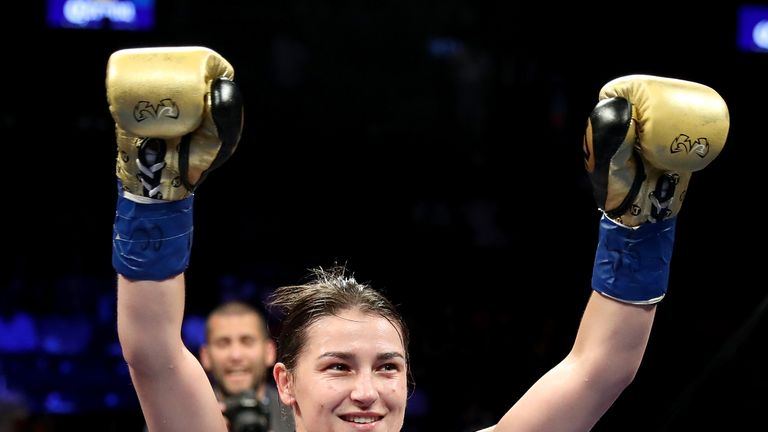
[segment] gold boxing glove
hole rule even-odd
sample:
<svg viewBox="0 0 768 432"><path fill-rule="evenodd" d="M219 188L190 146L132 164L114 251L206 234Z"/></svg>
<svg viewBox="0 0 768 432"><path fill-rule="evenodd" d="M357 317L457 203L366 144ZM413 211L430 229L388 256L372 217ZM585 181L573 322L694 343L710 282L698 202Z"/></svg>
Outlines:
<svg viewBox="0 0 768 432"><path fill-rule="evenodd" d="M106 85L110 112L116 124L118 151L116 171L118 180L118 194L113 235L112 263L117 273L131 280L164 280L182 273L188 266L192 244L194 191L211 171L226 161L237 148L243 124L243 109L241 93L233 81L234 70L226 60L212 50L202 47L161 47L122 50L113 53L108 62Z"/></svg>
<svg viewBox="0 0 768 432"><path fill-rule="evenodd" d="M598 103L590 115L583 145L586 168L590 176L597 205L611 219L623 225L633 227L648 222L657 222L676 216L680 210L692 173L702 169L715 159L724 146L729 128L729 113L725 102L717 92L704 85L688 81L645 75L631 75L612 80L601 89Z"/></svg>
<svg viewBox="0 0 768 432"><path fill-rule="evenodd" d="M243 104L239 89L233 81L234 69L223 57L208 48L200 47L161 47L120 50L112 54L108 62L106 83L109 108L116 125L118 151L116 172L124 191L136 196L171 201L188 197L210 172L228 159L237 147L243 127Z"/></svg>

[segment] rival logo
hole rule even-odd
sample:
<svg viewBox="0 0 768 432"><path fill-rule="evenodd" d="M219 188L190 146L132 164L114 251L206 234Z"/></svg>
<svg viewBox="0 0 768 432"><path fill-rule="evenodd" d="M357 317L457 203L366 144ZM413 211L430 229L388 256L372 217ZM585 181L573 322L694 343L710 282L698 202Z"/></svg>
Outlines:
<svg viewBox="0 0 768 432"><path fill-rule="evenodd" d="M709 153L709 145L707 137L701 137L692 142L689 136L684 134L679 134L673 141L670 146L670 153L679 153L685 151L686 154L693 152L700 157L703 158Z"/></svg>
<svg viewBox="0 0 768 432"><path fill-rule="evenodd" d="M180 111L176 103L170 98L162 99L157 105L154 105L148 101L141 101L136 104L133 111L134 118L138 123L148 119L154 119L162 117L176 119L180 116Z"/></svg>

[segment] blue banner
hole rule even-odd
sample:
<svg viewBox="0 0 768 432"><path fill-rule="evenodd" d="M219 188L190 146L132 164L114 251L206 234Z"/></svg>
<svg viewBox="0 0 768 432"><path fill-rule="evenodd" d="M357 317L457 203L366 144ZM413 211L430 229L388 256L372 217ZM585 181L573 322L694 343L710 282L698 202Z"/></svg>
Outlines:
<svg viewBox="0 0 768 432"><path fill-rule="evenodd" d="M144 31L153 29L155 24L155 0L47 0L47 24L53 28L78 28L112 30Z"/></svg>
<svg viewBox="0 0 768 432"><path fill-rule="evenodd" d="M764 6L743 6L739 8L738 17L738 47L741 51L750 52L763 52L768 53L768 7Z"/></svg>

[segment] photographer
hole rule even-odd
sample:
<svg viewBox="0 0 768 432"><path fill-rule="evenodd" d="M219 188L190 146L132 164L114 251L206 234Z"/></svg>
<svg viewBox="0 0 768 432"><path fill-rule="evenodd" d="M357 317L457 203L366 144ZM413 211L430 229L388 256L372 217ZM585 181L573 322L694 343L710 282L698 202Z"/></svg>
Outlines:
<svg viewBox="0 0 768 432"><path fill-rule="evenodd" d="M268 379L268 372L275 363L275 344L270 336L268 326L263 314L252 306L242 302L232 301L220 305L209 314L206 323L206 343L199 349L200 360L204 368L212 378L217 397L232 432L292 432L294 429L291 411L281 406L276 389Z"/></svg>
<svg viewBox="0 0 768 432"><path fill-rule="evenodd" d="M275 387L268 377L276 357L275 342L271 337L264 314L249 304L239 301L228 301L220 305L211 312L206 319L205 342L200 348L199 356L200 361L211 380L223 414L227 421L230 432L294 432L293 413L284 407L280 401ZM150 432L145 424L144 432Z"/></svg>

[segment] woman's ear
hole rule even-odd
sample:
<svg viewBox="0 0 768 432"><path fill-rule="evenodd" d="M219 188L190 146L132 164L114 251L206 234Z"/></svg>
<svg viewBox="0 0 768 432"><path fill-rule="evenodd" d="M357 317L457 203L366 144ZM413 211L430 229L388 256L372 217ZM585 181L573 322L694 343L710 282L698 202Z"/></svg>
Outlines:
<svg viewBox="0 0 768 432"><path fill-rule="evenodd" d="M293 406L295 399L293 384L293 376L283 363L279 362L273 366L273 377L277 387L280 398L283 404L287 406Z"/></svg>

